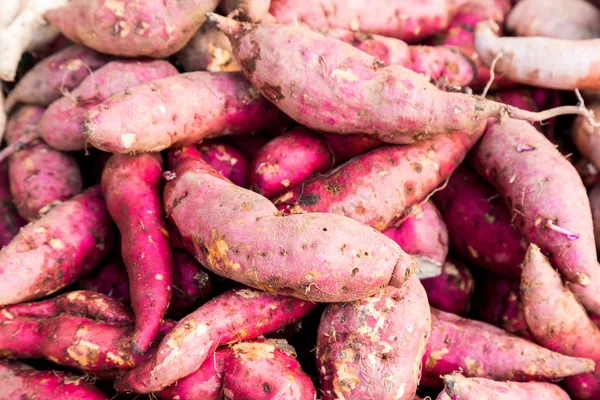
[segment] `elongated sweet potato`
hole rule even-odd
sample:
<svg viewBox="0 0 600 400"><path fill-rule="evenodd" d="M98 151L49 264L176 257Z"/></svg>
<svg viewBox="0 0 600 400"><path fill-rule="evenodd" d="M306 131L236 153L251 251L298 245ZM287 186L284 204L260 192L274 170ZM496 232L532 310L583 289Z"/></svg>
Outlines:
<svg viewBox="0 0 600 400"><path fill-rule="evenodd" d="M600 185L596 184L591 190L588 194L589 199L591 207L594 229L594 235L596 244L597 252L600 247Z"/></svg>
<svg viewBox="0 0 600 400"><path fill-rule="evenodd" d="M231 44L226 35L218 30L214 25L205 22L186 45L186 46L177 53L177 59L182 65L186 72L200 71L221 72L234 72L240 70L232 55Z"/></svg>
<svg viewBox="0 0 600 400"><path fill-rule="evenodd" d="M433 199L438 208L447 227L449 235L451 249L464 258L482 267L509 277L518 278L521 270L520 265L524 259L526 243L519 232L512 225L511 216L494 188L478 176L468 166L462 165L453 173L444 189L434 194Z"/></svg>
<svg viewBox="0 0 600 400"><path fill-rule="evenodd" d="M524 307L524 314L527 325L536 342L552 350L571 356L588 358L598 363L600 359L600 330L591 320L572 292L562 283L560 275L555 271L536 245L533 244L529 247L521 279L521 288ZM600 394L600 365L596 363L596 369L591 373L566 378L565 383L568 391L576 399L596 399Z"/></svg>
<svg viewBox="0 0 600 400"><path fill-rule="evenodd" d="M84 44L88 47L104 53L130 57L146 56L156 58L164 58L173 54L181 49L203 23L206 12L214 10L218 4L218 0L188 0L172 2L165 2L161 0L121 1L104 1L72 0L66 6L48 11L45 15L46 19L55 26L67 37L75 42Z"/></svg>
<svg viewBox="0 0 600 400"><path fill-rule="evenodd" d="M196 371L214 351L218 346L254 338L273 331L294 321L301 318L316 306L312 303L290 297L274 295L246 288L241 288L229 291L215 298L181 320L171 332L165 336L154 355L148 360L116 382L115 387L119 390L132 390L139 393L147 393L161 390L178 380Z"/></svg>
<svg viewBox="0 0 600 400"><path fill-rule="evenodd" d="M331 168L333 160L330 152L323 139L310 130L303 128L297 128L275 138L260 149L253 159L250 167L249 182L252 189L266 197L271 198L280 194L288 189L298 185L311 175L324 172Z"/></svg>
<svg viewBox="0 0 600 400"><path fill-rule="evenodd" d="M344 215L377 229L382 230L404 213L407 208L422 201L432 191L451 175L483 132L485 126L481 125L477 132L457 132L438 136L430 140L420 142L411 146L384 146L355 158L324 175L315 177L307 181L302 185L282 195L274 202L278 205L287 205L292 212L326 212Z"/></svg>
<svg viewBox="0 0 600 400"><path fill-rule="evenodd" d="M428 201L421 204L417 204L411 207L407 212L397 223L383 231L384 234L392 239L406 252L414 256L420 265L416 271L417 276L422 279L440 275L444 263L448 254L448 232L446 226L437 209L432 202Z"/></svg>
<svg viewBox="0 0 600 400"><path fill-rule="evenodd" d="M281 216L270 201L258 194L232 184L202 161L184 158L173 168L176 178L166 184L164 196L165 209L170 220L177 229L185 247L204 266L216 274L258 289L319 302L353 301L377 293L380 288L389 284L400 287L416 266L414 258L408 255L393 241L380 233L349 218L334 214L312 213Z"/></svg>
<svg viewBox="0 0 600 400"><path fill-rule="evenodd" d="M470 310L471 297L475 288L475 282L471 273L465 264L456 258L448 257L443 264L440 276L424 279L421 282L426 291L429 303L431 306L446 312L462 315L466 314Z"/></svg>
<svg viewBox="0 0 600 400"><path fill-rule="evenodd" d="M38 124L42 137L49 145L58 150L69 151L84 150L86 143L86 139L82 132L85 112L94 108L112 95L143 83L179 74L177 69L166 61L159 60L151 61L132 61L124 60L110 62L105 65L86 78L68 95L52 103L44 113Z"/></svg>
<svg viewBox="0 0 600 400"><path fill-rule="evenodd" d="M38 371L25 364L16 361L10 362L1 361L0 364L0 383L2 386L2 392L0 395L0 400L27 399L66 399L89 400L108 400L110 399L92 384L85 382L85 378L81 376L76 376L58 371Z"/></svg>
<svg viewBox="0 0 600 400"><path fill-rule="evenodd" d="M528 123L509 119L502 124L494 124L488 127L486 133L471 154L470 160L480 174L495 186L512 214L512 221L526 239L542 248L556 268L571 282L570 287L589 311L600 312L600 297L596 295L600 289L600 266L597 260L589 201L584 187L576 170L544 136ZM569 188L565 197L565 186L568 182Z"/></svg>
<svg viewBox="0 0 600 400"><path fill-rule="evenodd" d="M96 52L83 46L73 45L62 50L44 59L38 63L22 78L18 82L6 98L5 109L10 112L17 103L32 104L42 106L47 106L75 88L95 70L110 61L111 57Z"/></svg>
<svg viewBox="0 0 600 400"><path fill-rule="evenodd" d="M378 399L413 399L420 378L421 362L431 327L426 293L416 276L412 276L403 289L389 287L383 290L377 295L350 303L328 305L322 317L319 326L317 345L317 367L319 372L323 399L364 399L372 396Z"/></svg>
<svg viewBox="0 0 600 400"><path fill-rule="evenodd" d="M423 361L423 374L429 378L429 382L435 382L440 375L447 374L462 368L466 376L486 378L496 380L528 381L553 380L588 372L594 369L594 363L589 359L571 357L557 353L483 322L467 319L431 308L432 328Z"/></svg>
<svg viewBox="0 0 600 400"><path fill-rule="evenodd" d="M281 399L297 399L316 400L316 389L309 376L304 373L299 363L295 358L296 354L294 348L282 339L269 339L264 341L244 342L233 345L224 365L223 393L225 399L230 400L245 398L258 400Z"/></svg>
<svg viewBox="0 0 600 400"><path fill-rule="evenodd" d="M346 135L329 133L324 135L325 139L330 150L334 156L335 165L339 165L344 163L354 157L361 155L381 146L384 143L371 137L359 135Z"/></svg>
<svg viewBox="0 0 600 400"><path fill-rule="evenodd" d="M0 251L0 277L4 283L0 296L0 305L6 305L43 297L73 282L81 275L90 271L104 259L112 249L113 239L113 227L101 193L100 187L96 186L86 190L81 194L56 206L40 219L24 227L10 243Z"/></svg>
<svg viewBox="0 0 600 400"><path fill-rule="evenodd" d="M573 142L583 157L591 161L596 168L600 168L600 128L594 127L587 121L585 119L577 118L573 124L571 133L572 135ZM587 106L596 113L600 113L600 103L594 103Z"/></svg>
<svg viewBox="0 0 600 400"><path fill-rule="evenodd" d="M95 270L92 274L86 276L79 280L79 287L85 290L94 291L105 294L128 306L130 305L131 297L130 299L129 283L126 269L120 257L111 260Z"/></svg>
<svg viewBox="0 0 600 400"><path fill-rule="evenodd" d="M163 213L160 194L163 185L162 170L162 159L160 154L147 153L139 155L113 155L105 167L102 176L102 189L109 212L120 231L123 260L127 268L129 278L132 307L136 317L136 329L132 345L133 351L137 353L145 352L158 332L161 320L166 312L171 298L173 265L168 235Z"/></svg>
<svg viewBox="0 0 600 400"><path fill-rule="evenodd" d="M247 21L259 22L269 11L271 0L222 0L220 6L220 7L226 15L233 13L235 13L237 17Z"/></svg>
<svg viewBox="0 0 600 400"><path fill-rule="evenodd" d="M26 223L26 222L18 213L13 203L10 189L8 171L8 162L4 162L0 163L0 246L1 248L8 244Z"/></svg>
<svg viewBox="0 0 600 400"><path fill-rule="evenodd" d="M86 115L83 131L90 143L101 150L116 153L123 153L151 151L156 152L175 145L190 144L207 138L232 134L250 133L261 130L274 123L278 116L278 110L267 101L238 73L224 73L192 72L158 80L150 83L143 84L114 95Z"/></svg>

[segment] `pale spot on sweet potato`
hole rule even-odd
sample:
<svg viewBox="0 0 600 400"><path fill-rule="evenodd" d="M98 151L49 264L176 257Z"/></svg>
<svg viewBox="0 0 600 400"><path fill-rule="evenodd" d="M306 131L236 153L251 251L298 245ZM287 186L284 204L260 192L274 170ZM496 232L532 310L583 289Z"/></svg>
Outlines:
<svg viewBox="0 0 600 400"><path fill-rule="evenodd" d="M136 135L133 133L126 133L121 135L121 143L124 148L129 149L136 141Z"/></svg>
<svg viewBox="0 0 600 400"><path fill-rule="evenodd" d="M161 227L160 229L163 234L168 238L170 237L170 233L169 233L168 229L164 228L166 227Z"/></svg>
<svg viewBox="0 0 600 400"><path fill-rule="evenodd" d="M116 15L114 16L122 17L124 16L124 12L125 6L124 2L120 0L106 0L104 5L109 9Z"/></svg>
<svg viewBox="0 0 600 400"><path fill-rule="evenodd" d="M290 180L289 179L285 179L281 181L281 184L285 187L289 187L290 184Z"/></svg>
<svg viewBox="0 0 600 400"><path fill-rule="evenodd" d="M124 359L118 355L109 351L106 355L106 361L114 363L118 365L123 365L128 364L132 366L133 366L133 362L128 362Z"/></svg>
<svg viewBox="0 0 600 400"><path fill-rule="evenodd" d="M355 359L354 351L348 348L343 350L344 356L343 358L335 358L334 367L335 375L333 381L333 387L338 399L343 399L344 398L343 392L349 392L356 388L360 384L359 372L353 365L348 364Z"/></svg>
<svg viewBox="0 0 600 400"><path fill-rule="evenodd" d="M160 105L159 107L158 105L158 109L160 113L164 114L166 111L166 107L164 105Z"/></svg>
<svg viewBox="0 0 600 400"><path fill-rule="evenodd" d="M130 32L130 25L125 21L119 21L116 25L116 30L121 38L128 36Z"/></svg>
<svg viewBox="0 0 600 400"><path fill-rule="evenodd" d="M331 72L330 76L338 81L342 81L353 82L359 80L358 76L351 71L347 70L336 69Z"/></svg>
<svg viewBox="0 0 600 400"><path fill-rule="evenodd" d="M14 315L5 309L2 309L1 312L3 316L10 320L14 319Z"/></svg>
<svg viewBox="0 0 600 400"><path fill-rule="evenodd" d="M469 244L468 248L469 252L473 258L478 258L479 256L478 252L472 247Z"/></svg>
<svg viewBox="0 0 600 400"><path fill-rule="evenodd" d="M237 358L242 362L256 361L262 359L270 359L274 358L275 344L266 342L264 343L248 342L240 343L233 346L233 350L236 358Z"/></svg>
<svg viewBox="0 0 600 400"><path fill-rule="evenodd" d="M51 239L49 244L50 244L51 247L56 250L61 250L65 248L65 245L63 241L57 238L53 238L55 239Z"/></svg>
<svg viewBox="0 0 600 400"><path fill-rule="evenodd" d="M138 22L136 29L136 34L139 35L144 35L150 26L151 25L144 21L143 21L139 23Z"/></svg>
<svg viewBox="0 0 600 400"><path fill-rule="evenodd" d="M225 49L218 47L214 46L211 44L208 49L208 51L211 55L211 61L206 67L208 71L213 72L231 72L240 71L238 66L233 59L231 52Z"/></svg>
<svg viewBox="0 0 600 400"><path fill-rule="evenodd" d="M67 354L82 367L84 367L95 364L98 361L99 351L100 353L99 346L91 342L84 340L78 341L78 343L67 348Z"/></svg>
<svg viewBox="0 0 600 400"><path fill-rule="evenodd" d="M223 391L223 393L226 399L233 399L234 397L234 395L232 391L227 388L224 388Z"/></svg>
<svg viewBox="0 0 600 400"><path fill-rule="evenodd" d="M396 399L401 399L405 392L406 384L407 383L402 382L399 386L398 390L396 393Z"/></svg>
<svg viewBox="0 0 600 400"><path fill-rule="evenodd" d="M59 70L75 71L79 69L83 65L84 65L83 61L80 59L72 59L67 62L63 63L59 68Z"/></svg>
<svg viewBox="0 0 600 400"><path fill-rule="evenodd" d="M161 281L163 280L163 275L161 274L156 274L155 277L156 280Z"/></svg>
<svg viewBox="0 0 600 400"><path fill-rule="evenodd" d="M355 17L350 23L350 29L353 31L359 31L360 29L360 22Z"/></svg>
<svg viewBox="0 0 600 400"><path fill-rule="evenodd" d="M242 297L247 299L260 297L265 294L264 293L260 291L251 289L245 289L247 288L235 291L235 294Z"/></svg>
<svg viewBox="0 0 600 400"><path fill-rule="evenodd" d="M427 359L426 364L426 369L430 369L434 368L438 361L442 359L444 355L449 353L449 351L447 348L443 348L439 350L432 351Z"/></svg>
<svg viewBox="0 0 600 400"><path fill-rule="evenodd" d="M467 371L470 375L475 376L483 376L484 374L481 363L477 362L469 357L465 357L464 361L466 366Z"/></svg>
<svg viewBox="0 0 600 400"><path fill-rule="evenodd" d="M27 171L30 171L34 169L34 164L33 160L29 157L28 157L24 160L23 161L23 165Z"/></svg>
<svg viewBox="0 0 600 400"><path fill-rule="evenodd" d="M380 170L378 173L379 176L384 176L390 173L389 172L388 170Z"/></svg>

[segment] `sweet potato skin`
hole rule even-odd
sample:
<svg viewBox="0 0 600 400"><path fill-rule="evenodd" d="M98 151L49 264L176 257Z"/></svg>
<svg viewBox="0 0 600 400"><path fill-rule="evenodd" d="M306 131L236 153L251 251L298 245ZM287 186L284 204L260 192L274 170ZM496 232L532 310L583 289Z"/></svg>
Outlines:
<svg viewBox="0 0 600 400"><path fill-rule="evenodd" d="M452 257L448 257L443 264L440 276L424 279L421 282L426 291L429 304L434 307L443 311L459 315L464 315L469 311L470 307L471 297L475 288L475 282L471 273L464 262Z"/></svg>
<svg viewBox="0 0 600 400"><path fill-rule="evenodd" d="M319 302L351 301L374 294L383 286L403 283L406 274L410 274L416 266L415 260L390 239L376 231L351 219L332 214L314 213L279 216L276 208L269 200L253 192L233 185L201 161L187 159L174 168L176 178L167 183L164 196L165 208L171 222L177 229L187 250L208 269L216 274L258 289ZM189 212L201 209L202 213ZM242 235L241 227L247 227Z"/></svg>
<svg viewBox="0 0 600 400"><path fill-rule="evenodd" d="M305 128L297 128L275 138L260 149L253 159L250 168L249 181L251 189L268 198L274 197L289 189L298 185L311 175L324 172L331 168L333 161L332 156L325 142L314 132Z"/></svg>
<svg viewBox="0 0 600 400"><path fill-rule="evenodd" d="M426 294L417 277L413 275L402 289L390 287L384 289L377 295L350 303L332 304L327 307L321 318L317 339L317 367L319 372L323 399L334 399L338 398L357 399L369 398L369 392L377 399L413 399L420 378L421 362L431 325ZM364 375L365 367L370 372Z"/></svg>
<svg viewBox="0 0 600 400"><path fill-rule="evenodd" d="M173 250L173 283L174 289L170 305L168 311L169 315L176 318L182 318L197 308L208 300L213 286L213 279L192 256L182 250Z"/></svg>
<svg viewBox="0 0 600 400"><path fill-rule="evenodd" d="M232 289L213 299L182 319L170 333L166 335L151 358L116 382L115 386L119 391L132 390L139 393L147 393L161 390L197 370L214 351L219 346L243 340L252 339L275 330L301 318L316 306L312 303L290 297L274 295L247 288Z"/></svg>
<svg viewBox="0 0 600 400"><path fill-rule="evenodd" d="M1 248L8 244L26 223L26 222L18 213L13 203L13 199L10 190L8 170L8 162L4 162L0 163L0 248Z"/></svg>
<svg viewBox="0 0 600 400"><path fill-rule="evenodd" d="M207 140L189 147L194 147L198 150L200 158L235 184L241 187L248 187L248 178L250 167L250 163L246 156L239 150L235 147L227 143L216 140Z"/></svg>
<svg viewBox="0 0 600 400"><path fill-rule="evenodd" d="M114 94L140 84L178 74L177 69L166 61L159 60L151 61L112 61L95 71L93 75L89 76L67 96L63 97L51 104L42 116L38 124L42 138L53 148L64 151L71 151L84 150L86 143L86 137L81 133L84 120L84 114Z"/></svg>
<svg viewBox="0 0 600 400"><path fill-rule="evenodd" d="M61 33L73 41L104 53L127 57L143 57L164 58L177 52L184 46L204 21L206 12L214 10L218 4L218 0L189 0L173 2L165 2L158 0L145 0L133 2L124 2L73 0L67 6L47 11L44 17L59 29Z"/></svg>
<svg viewBox="0 0 600 400"><path fill-rule="evenodd" d="M10 243L0 251L0 276L4 282L5 288L0 295L0 305L12 304L43 297L73 282L81 275L89 271L103 260L113 247L113 227L99 187L95 186L72 198L56 206L40 219L24 227Z"/></svg>
<svg viewBox="0 0 600 400"><path fill-rule="evenodd" d="M221 8L226 15L236 11L239 17L245 20L256 22L260 21L269 11L271 0L223 0L220 5Z"/></svg>
<svg viewBox="0 0 600 400"><path fill-rule="evenodd" d="M186 72L200 71L221 72L235 72L240 70L232 55L231 44L227 36L211 24L204 23L186 45L186 46L177 53L177 59L182 65Z"/></svg>
<svg viewBox="0 0 600 400"><path fill-rule="evenodd" d="M584 118L578 117L573 124L572 129L572 138L573 142L581 154L590 161L591 161L596 168L600 168L600 133L598 129L591 126ZM593 103L586 106L596 114L600 113L600 103Z"/></svg>
<svg viewBox="0 0 600 400"><path fill-rule="evenodd" d="M250 133L261 130L274 123L279 112L267 101L238 73L211 73L202 71L183 74L140 85L114 95L86 115L83 132L91 144L101 150L114 153L147 152L156 152L175 145L190 144L208 138L232 134ZM124 110L135 114L136 118L130 118L131 114L123 114Z"/></svg>
<svg viewBox="0 0 600 400"><path fill-rule="evenodd" d="M594 235L596 243L596 250L600 249L600 185L596 184L592 188L588 194L589 199L591 207L594 229Z"/></svg>
<svg viewBox="0 0 600 400"><path fill-rule="evenodd" d="M94 291L108 295L129 307L131 299L129 289L129 283L126 268L120 257L109 261L97 269L91 274L86 276L79 280L79 287L85 290Z"/></svg>
<svg viewBox="0 0 600 400"><path fill-rule="evenodd" d="M146 153L138 155L113 155L105 166L102 177L102 189L110 215L116 223L121 235L121 248L123 259L128 271L132 307L136 317L136 330L132 345L134 352L142 353L147 350L160 328L160 322L167 310L171 297L173 264L166 224L163 213L160 194L163 184L163 166L160 154Z"/></svg>
<svg viewBox="0 0 600 400"><path fill-rule="evenodd" d="M334 156L335 165L340 165L354 157L361 155L377 148L383 145L383 142L368 136L335 134L330 133L324 135L325 139L330 150Z"/></svg>

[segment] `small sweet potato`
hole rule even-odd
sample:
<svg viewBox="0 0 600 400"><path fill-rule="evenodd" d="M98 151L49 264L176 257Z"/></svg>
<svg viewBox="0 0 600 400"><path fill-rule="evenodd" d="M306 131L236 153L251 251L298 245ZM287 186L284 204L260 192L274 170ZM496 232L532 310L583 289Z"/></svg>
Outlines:
<svg viewBox="0 0 600 400"><path fill-rule="evenodd" d="M319 325L317 344L317 368L319 372L323 399L397 399L402 400L413 399L421 374L421 361L431 326L426 293L416 276L412 276L405 287L400 289L391 287L384 289L377 295L350 303L332 304L325 309Z"/></svg>
<svg viewBox="0 0 600 400"><path fill-rule="evenodd" d="M129 306L131 301L129 287L129 283L126 268L119 256L109 261L78 281L80 288L85 290L94 291L105 294L126 305Z"/></svg>
<svg viewBox="0 0 600 400"><path fill-rule="evenodd" d="M114 153L147 152L156 152L175 145L190 144L207 138L232 134L250 133L264 129L276 121L279 113L276 108L266 100L238 73L226 73L192 72L158 80L140 85L114 95L86 114L83 132L91 144L101 150Z"/></svg>
<svg viewBox="0 0 600 400"><path fill-rule="evenodd" d="M584 118L580 118L578 117L573 124L571 132L573 142L583 157L591 161L596 168L600 168L600 128L594 127ZM588 105L587 105L596 115L600 115L600 103L593 103Z"/></svg>
<svg viewBox="0 0 600 400"><path fill-rule="evenodd" d="M50 105L41 118L38 125L42 138L51 146L56 149L66 151L84 150L86 143L86 139L82 132L82 127L85 113L94 108L112 95L143 83L179 74L177 69L166 61L159 60L149 61L138 61L125 60L110 62L100 68L91 75L85 78L70 94L59 99Z"/></svg>
<svg viewBox="0 0 600 400"><path fill-rule="evenodd" d="M219 4L222 11L227 15L234 13L236 17L247 21L258 22L268 13L271 4L271 0L224 0Z"/></svg>
<svg viewBox="0 0 600 400"><path fill-rule="evenodd" d="M384 143L371 137L359 135L347 135L330 133L324 135L325 139L330 150L334 156L335 165L339 165L344 163L354 157L364 154L381 146Z"/></svg>
<svg viewBox="0 0 600 400"><path fill-rule="evenodd" d="M235 147L222 141L212 140L207 140L200 143L189 146L196 149L198 151L200 158L232 182L241 187L248 187L248 178L250 167L250 163L246 156L239 150Z"/></svg>
<svg viewBox="0 0 600 400"><path fill-rule="evenodd" d="M330 169L333 161L332 156L324 140L311 130L304 128L295 128L275 138L260 149L253 159L250 168L249 181L251 189L268 198L273 198L281 193L302 183L305 179L314 174L324 172Z"/></svg>
<svg viewBox="0 0 600 400"><path fill-rule="evenodd" d="M440 276L424 279L421 282L426 291L429 303L431 306L446 312L462 315L466 314L470 310L471 297L475 288L475 282L471 273L465 264L456 258L448 257L443 264Z"/></svg>
<svg viewBox="0 0 600 400"><path fill-rule="evenodd" d="M26 223L26 222L18 213L13 203L13 199L10 190L8 171L8 162L4 162L0 163L0 246L1 248L8 244Z"/></svg>
<svg viewBox="0 0 600 400"><path fill-rule="evenodd" d="M186 45L186 46L177 53L177 59L182 65L186 72L200 71L221 72L234 72L240 70L232 55L231 43L225 34L220 31L213 25L205 22Z"/></svg>
<svg viewBox="0 0 600 400"><path fill-rule="evenodd" d="M132 390L139 393L147 393L161 390L197 370L213 353L218 346L254 338L273 331L294 321L301 318L314 308L315 304L290 297L274 295L247 288L239 288L227 292L213 299L182 319L170 333L166 335L151 358L116 382L115 387L119 390Z"/></svg>

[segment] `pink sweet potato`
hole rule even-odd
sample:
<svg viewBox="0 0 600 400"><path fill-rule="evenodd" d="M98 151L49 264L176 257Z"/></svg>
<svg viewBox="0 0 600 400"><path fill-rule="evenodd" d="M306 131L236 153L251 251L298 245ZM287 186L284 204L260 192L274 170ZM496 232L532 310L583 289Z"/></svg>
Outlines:
<svg viewBox="0 0 600 400"><path fill-rule="evenodd" d="M470 308L471 297L475 288L475 282L471 273L465 264L459 260L449 256L443 264L440 275L432 278L424 279L421 282L427 293L428 301L431 306L446 312L462 315L466 314Z"/></svg>
<svg viewBox="0 0 600 400"><path fill-rule="evenodd" d="M596 168L600 168L600 128L594 127L584 118L580 118L578 117L573 124L571 133L573 142L583 157L591 161ZM600 115L600 103L594 103L587 106L597 115Z"/></svg>
<svg viewBox="0 0 600 400"><path fill-rule="evenodd" d="M597 363L594 372L565 379L567 389L572 396L577 399L597 399L600 393L600 330L591 320L572 292L562 283L560 275L553 268L537 246L531 244L528 250L521 280L521 286L525 320L529 329L536 342L550 349L569 356L589 358Z"/></svg>
<svg viewBox="0 0 600 400"><path fill-rule="evenodd" d="M600 249L600 184L596 184L591 190L588 195L590 203L592 216L593 220L594 230L594 234L597 251Z"/></svg>
<svg viewBox="0 0 600 400"><path fill-rule="evenodd" d="M10 189L8 171L8 162L4 162L0 163L0 246L1 248L8 244L26 223L26 222L18 213L13 203Z"/></svg>
<svg viewBox="0 0 600 400"><path fill-rule="evenodd" d="M126 305L130 305L130 291L127 271L120 257L109 261L97 269L91 274L86 276L79 280L79 287L85 290L94 291L105 294Z"/></svg>
<svg viewBox="0 0 600 400"><path fill-rule="evenodd" d="M6 99L5 108L8 112L18 103L22 103L47 106L78 86L88 75L109 61L111 57L96 52L83 46L73 45L58 52L44 59L37 64L22 78L18 82Z"/></svg>
<svg viewBox="0 0 600 400"><path fill-rule="evenodd" d="M381 291L378 295L350 303L329 305L322 316L319 326L317 345L317 367L319 372L323 399L413 399L420 378L421 361L428 338L431 325L426 294L416 276L412 276L403 289L389 287Z"/></svg>
<svg viewBox="0 0 600 400"><path fill-rule="evenodd" d="M521 234L512 226L511 216L494 188L478 176L468 167L463 165L458 168L450 178L446 187L442 190L434 194L433 199L439 210L448 228L451 249L464 258L482 267L509 277L519 278L521 269L520 265L524 259L526 242L522 238Z"/></svg>
<svg viewBox="0 0 600 400"><path fill-rule="evenodd" d="M324 140L312 131L305 128L297 128L275 138L259 150L252 161L250 168L249 181L251 189L268 198L275 197L283 192L300 184L311 175L329 170L332 166L332 156Z"/></svg>
<svg viewBox="0 0 600 400"><path fill-rule="evenodd" d="M110 399L92 384L86 382L84 377L80 377L58 371L38 371L25 364L16 361L10 362L1 361L0 364L0 384L2 388L2 392L0 395L0 400L28 399L32 400L43 399L63 399L86 400L108 400Z"/></svg>
<svg viewBox="0 0 600 400"><path fill-rule="evenodd" d="M485 126L481 125L477 132L457 132L438 136L430 140L423 141L411 146L384 146L355 158L324 175L315 177L307 181L302 185L282 195L274 201L277 205L286 204L292 212L326 212L344 215L377 229L382 230L404 213L407 208L422 201L432 191L451 175L483 132Z"/></svg>
<svg viewBox="0 0 600 400"><path fill-rule="evenodd" d="M218 0L188 0L169 2L159 0L121 1L102 1L72 0L66 6L49 10L44 17L59 29L67 38L103 53L129 57L146 56L156 58L164 58L177 52L183 47L205 20L206 12L214 10L218 4Z"/></svg>
<svg viewBox="0 0 600 400"><path fill-rule="evenodd" d="M173 250L173 292L171 302L168 310L168 314L177 318L181 318L193 311L208 300L212 287L212 278L201 266L195 259L186 252L181 250Z"/></svg>
<svg viewBox="0 0 600 400"><path fill-rule="evenodd" d="M108 209L121 234L121 246L123 259L128 271L132 307L136 317L136 329L132 345L133 351L139 353L145 352L158 332L161 320L166 312L171 298L173 265L168 235L163 213L160 194L163 184L162 171L162 159L160 154L147 153L139 155L113 155L104 168L102 179L102 189Z"/></svg>
<svg viewBox="0 0 600 400"><path fill-rule="evenodd" d="M90 143L101 150L116 153L123 153L151 151L160 151L174 145L191 144L207 138L232 134L250 133L264 129L275 122L278 116L278 110L267 101L238 73L226 73L192 72L162 79L135 87L114 95L86 115L83 131Z"/></svg>
<svg viewBox="0 0 600 400"><path fill-rule="evenodd" d="M241 187L247 187L250 163L245 155L235 147L229 144L215 140L207 140L197 144L189 146L196 149L198 151L200 158L235 184Z"/></svg>
<svg viewBox="0 0 600 400"><path fill-rule="evenodd" d="M96 186L86 190L81 194L56 206L40 219L24 227L10 243L0 251L0 278L3 282L3 289L0 293L0 305L6 305L43 297L75 281L79 276L89 272L105 258L112 249L113 239L113 227L101 193L100 187Z"/></svg>
<svg viewBox="0 0 600 400"><path fill-rule="evenodd" d="M470 159L479 173L495 186L512 214L512 221L525 239L541 247L543 252L549 255L552 263L568 280L572 289L587 309L596 312L600 311L600 269L597 259L589 200L576 170L544 136L528 123L510 119L501 124L494 124L488 127L486 133L471 154Z"/></svg>
<svg viewBox="0 0 600 400"><path fill-rule="evenodd" d="M325 139L330 150L334 156L335 165L339 165L344 163L354 157L361 155L379 147L384 143L371 137L358 135L346 135L329 133L324 135Z"/></svg>
<svg viewBox="0 0 600 400"><path fill-rule="evenodd" d="M454 373L444 376L445 392L440 394L436 400L499 400L503 399L520 400L528 400L532 399L541 400L571 400L565 391L555 384L542 382L497 382L493 380L481 378L466 378L456 371Z"/></svg>
<svg viewBox="0 0 600 400"><path fill-rule="evenodd" d="M290 295L316 302L352 301L375 294L383 285L401 285L416 266L414 258L408 255L395 243L384 235L349 218L328 213L312 213L281 216L274 205L265 197L232 184L201 160L185 159L173 168L176 178L167 183L164 196L165 208L171 222L177 229L185 247L204 266L216 274L255 288L284 295Z"/></svg>
<svg viewBox="0 0 600 400"><path fill-rule="evenodd" d="M557 353L483 322L467 319L431 308L432 328L423 361L424 368L423 373L432 383L441 375L451 373L461 367L466 376L486 378L496 380L528 381L553 380L583 373L593 370L593 362L588 359L571 357Z"/></svg>
<svg viewBox="0 0 600 400"><path fill-rule="evenodd" d="M227 36L211 24L205 22L184 48L177 53L177 59L182 65L186 72L200 71L221 72L234 72L240 70L232 55L231 44Z"/></svg>
<svg viewBox="0 0 600 400"><path fill-rule="evenodd" d="M236 17L249 21L258 22L268 13L271 4L271 0L222 0L219 6L226 15L233 13L235 13Z"/></svg>
<svg viewBox="0 0 600 400"><path fill-rule="evenodd" d="M274 295L247 288L241 288L229 291L215 298L181 320L171 332L165 336L155 353L147 362L143 363L116 382L115 387L119 390L132 390L139 393L147 393L161 390L197 370L213 353L218 346L254 338L273 331L294 321L301 318L316 306L312 303L290 297Z"/></svg>
<svg viewBox="0 0 600 400"><path fill-rule="evenodd" d="M86 143L86 139L82 132L82 127L84 120L84 114L114 94L140 84L178 74L177 69L167 62L159 60L151 61L129 61L125 60L107 63L85 79L68 95L52 103L44 113L38 124L42 137L49 145L58 150L69 151L84 150Z"/></svg>
<svg viewBox="0 0 600 400"><path fill-rule="evenodd" d="M383 231L384 234L392 239L406 252L414 256L418 262L419 266L416 272L420 279L438 276L440 272L448 254L448 231L444 222L441 217L439 212L432 202L428 201L421 204L417 204L411 207L407 210L406 215L400 218L395 224Z"/></svg>
<svg viewBox="0 0 600 400"><path fill-rule="evenodd" d="M299 363L295 358L296 354L294 348L281 339L276 340L272 339L263 341L243 342L233 345L224 365L223 393L226 400L242 399L265 400L275 399L288 400L300 399L307 400L316 400L316 389L309 376L304 373Z"/></svg>

